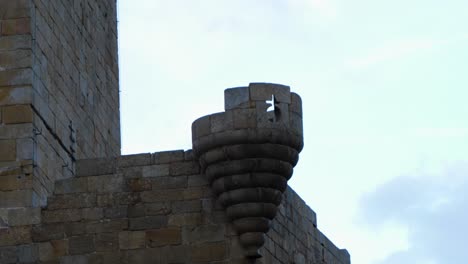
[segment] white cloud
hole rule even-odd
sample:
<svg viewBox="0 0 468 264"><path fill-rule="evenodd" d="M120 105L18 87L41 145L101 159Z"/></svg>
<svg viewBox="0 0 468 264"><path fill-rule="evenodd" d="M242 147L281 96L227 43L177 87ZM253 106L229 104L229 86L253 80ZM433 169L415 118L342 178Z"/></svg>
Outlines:
<svg viewBox="0 0 468 264"><path fill-rule="evenodd" d="M419 263L442 264L448 263L453 264L461 264L466 263L468 253L464 248L468 239L468 230L466 226L468 219L468 214L466 210L468 206L468 198L465 193L468 186L468 162L464 163L452 164L443 174L436 176L419 175L396 178L389 182L378 187L375 191L364 196L362 202L361 220L368 223L369 230L381 230L389 221L405 226L408 230L408 240L409 246L407 250L400 250L382 260L379 264L388 264L399 263L406 264Z"/></svg>

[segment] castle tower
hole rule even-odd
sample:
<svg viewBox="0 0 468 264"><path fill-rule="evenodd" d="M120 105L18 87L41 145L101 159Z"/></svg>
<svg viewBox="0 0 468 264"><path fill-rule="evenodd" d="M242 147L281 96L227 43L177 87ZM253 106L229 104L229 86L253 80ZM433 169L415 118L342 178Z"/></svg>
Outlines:
<svg viewBox="0 0 468 264"><path fill-rule="evenodd" d="M0 264L25 263L89 263L104 264L127 263L254 263L258 264L311 263L350 264L348 251L337 248L318 228L315 212L287 185L303 145L301 99L286 86L256 82L247 86L225 90L225 112L201 117L192 124L193 150L178 150L120 156L119 94L117 54L116 0L0 0Z"/></svg>
<svg viewBox="0 0 468 264"><path fill-rule="evenodd" d="M0 208L12 208L19 207L32 208L46 205L47 198L51 193L56 180L71 177L75 174L75 161L79 159L120 155L120 133L117 46L116 6L115 0L62 0L58 1L28 0L0 0Z"/></svg>

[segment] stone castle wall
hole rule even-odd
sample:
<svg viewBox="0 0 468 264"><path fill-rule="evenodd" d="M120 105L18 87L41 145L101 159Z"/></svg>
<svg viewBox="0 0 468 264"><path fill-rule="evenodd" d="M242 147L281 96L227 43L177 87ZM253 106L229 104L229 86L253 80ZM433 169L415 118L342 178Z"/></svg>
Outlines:
<svg viewBox="0 0 468 264"><path fill-rule="evenodd" d="M97 157L116 156L120 154L119 94L118 85L116 9L114 0L84 0L80 1L68 0L0 0L0 150L0 174L6 177L0 177L0 207L13 207L18 206L35 207L45 205L47 196L51 194L55 180L74 176L74 164L77 159Z"/></svg>
<svg viewBox="0 0 468 264"><path fill-rule="evenodd" d="M314 212L288 187L260 250L262 258L248 262L237 232L214 194L198 159L189 151L176 151L120 156L120 133L117 46L116 0L0 0L0 263L242 263L322 263L349 264L349 256L345 250L339 250L318 230ZM201 124L202 130L233 128L240 124L247 132L259 120L250 119L249 114L264 109L265 102L244 103L244 94L234 96L240 105L227 105L235 113L233 123L229 123L230 110L225 118L217 114L207 119L214 122L213 126ZM279 96L278 108L289 107L285 101ZM268 124L270 116L263 115L259 123ZM298 111L293 109L290 116L283 116L293 121ZM297 128L302 126L298 123L292 123Z"/></svg>
<svg viewBox="0 0 468 264"><path fill-rule="evenodd" d="M179 151L123 156L119 158L82 160L77 163L77 177L58 181L55 185L54 195L49 199L47 207L41 210L42 223L27 226L20 217L12 219L9 232L0 230L0 263L170 263L249 263L243 256L243 249L240 245L238 237L224 211L212 193L207 180L200 172L198 162L194 161L191 151ZM345 250L339 250L318 230L315 213L288 187L278 213L267 236L266 244L261 250L264 257L254 262L265 264L276 263L287 264L320 263L349 264L349 256Z"/></svg>

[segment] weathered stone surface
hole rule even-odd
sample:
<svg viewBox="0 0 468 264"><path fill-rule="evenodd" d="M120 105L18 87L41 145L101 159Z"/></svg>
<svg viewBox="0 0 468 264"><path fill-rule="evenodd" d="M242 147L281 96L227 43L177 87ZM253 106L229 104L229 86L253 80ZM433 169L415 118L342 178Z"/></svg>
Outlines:
<svg viewBox="0 0 468 264"><path fill-rule="evenodd" d="M18 258L19 262L24 263L31 263L36 262L39 258L39 248L37 244L31 244L27 245L22 245L17 247L18 253Z"/></svg>
<svg viewBox="0 0 468 264"><path fill-rule="evenodd" d="M116 172L116 160L113 158L103 158L101 159L88 159L78 160L76 164L76 176L95 176L99 175L112 174Z"/></svg>
<svg viewBox="0 0 468 264"><path fill-rule="evenodd" d="M134 249L141 248L145 247L146 241L146 235L144 231L123 231L119 233L119 245L120 249Z"/></svg>
<svg viewBox="0 0 468 264"><path fill-rule="evenodd" d="M0 263L8 264L11 263L17 263L18 260L17 255L17 248L15 247L0 247Z"/></svg>
<svg viewBox="0 0 468 264"><path fill-rule="evenodd" d="M73 194L58 195L51 197L48 201L48 207L50 210L63 209L81 208L92 207L96 206L97 202L97 197L95 193L77 193Z"/></svg>
<svg viewBox="0 0 468 264"><path fill-rule="evenodd" d="M26 68L24 69L14 69L2 71L0 71L0 86L16 86L31 85L32 83L32 79L33 73L31 69Z"/></svg>
<svg viewBox="0 0 468 264"><path fill-rule="evenodd" d="M173 151L166 151L153 153L153 160L154 164L165 164L175 162L183 161L184 159L184 151L182 150L175 150Z"/></svg>
<svg viewBox="0 0 468 264"><path fill-rule="evenodd" d="M170 174L169 169L169 165L167 164L161 164L163 165L159 165L147 166L143 167L142 174L143 177L156 177L167 176Z"/></svg>
<svg viewBox="0 0 468 264"><path fill-rule="evenodd" d="M226 233L225 225L201 225L194 227L185 227L183 230L183 235L184 241L191 243L198 243L211 242L224 241Z"/></svg>
<svg viewBox="0 0 468 264"><path fill-rule="evenodd" d="M28 225L39 224L40 222L41 217L40 212L40 208L10 208L12 209L8 209L8 225L11 226L19 226Z"/></svg>
<svg viewBox="0 0 468 264"><path fill-rule="evenodd" d="M76 193L87 192L88 190L88 179L86 178L72 178L70 179L66 179L59 181L58 180L55 184L54 194L63 194Z"/></svg>
<svg viewBox="0 0 468 264"><path fill-rule="evenodd" d="M0 208L15 207L31 207L32 205L32 191L30 190L18 190L14 191L0 192Z"/></svg>
<svg viewBox="0 0 468 264"><path fill-rule="evenodd" d="M191 260L194 262L199 262L218 261L222 260L226 257L227 253L227 247L225 243L223 242L216 242L214 243L207 243L199 244L193 247L191 255Z"/></svg>
<svg viewBox="0 0 468 264"><path fill-rule="evenodd" d="M2 150L0 153L0 161L11 161L16 160L16 141L14 140L0 140L0 149Z"/></svg>
<svg viewBox="0 0 468 264"><path fill-rule="evenodd" d="M88 190L91 192L101 193L112 192L119 192L125 191L124 187L126 186L125 182L122 176L113 174L109 174L111 175L102 175L94 177L88 177Z"/></svg>
<svg viewBox="0 0 468 264"><path fill-rule="evenodd" d="M95 246L94 237L92 236L80 236L76 237L73 237L69 238L69 250L71 255L73 255L84 254L93 252L96 250Z"/></svg>
<svg viewBox="0 0 468 264"><path fill-rule="evenodd" d="M13 87L9 88L7 87L3 88L3 86L0 90L0 106L11 105L23 105L32 103L32 89L33 88L25 86L27 87Z"/></svg>
<svg viewBox="0 0 468 264"><path fill-rule="evenodd" d="M158 215L156 216L152 216L133 218L129 219L129 229L132 230L140 230L155 229L167 226L167 220L168 222L167 216L162 215Z"/></svg>
<svg viewBox="0 0 468 264"><path fill-rule="evenodd" d="M146 231L146 237L148 245L148 246L153 247L165 246L170 245L177 245L182 243L182 239L181 232L180 228L171 227L169 228L165 228Z"/></svg>
<svg viewBox="0 0 468 264"><path fill-rule="evenodd" d="M30 230L32 229L28 226L22 226L20 227L4 228L0 228L0 247L17 245L30 243L31 241L31 235Z"/></svg>
<svg viewBox="0 0 468 264"><path fill-rule="evenodd" d="M96 251L99 252L114 252L118 250L119 248L119 237L117 233L113 232L111 233L100 233L96 234L95 241Z"/></svg>
<svg viewBox="0 0 468 264"><path fill-rule="evenodd" d="M35 242L42 242L52 240L56 240L64 238L65 234L65 228L64 224L61 223L57 224L53 223L55 224L45 224L37 225L33 226L31 236L32 234L32 240Z"/></svg>
<svg viewBox="0 0 468 264"><path fill-rule="evenodd" d="M62 1L0 0L0 124L0 263L55 263L59 264L102 263L245 263L244 250L239 240L256 242L263 236L237 234L216 196L233 188L259 188L259 193L244 191L229 194L227 205L248 200L261 200L272 195L261 188L276 188L285 191L285 183L277 178L266 180L247 174L248 183L239 177L213 182L215 194L205 173L206 166L220 160L243 160L245 153L268 155L262 158L282 160L278 163L247 162L249 169L270 169L291 175L294 158L277 149L263 151L261 147L250 149L233 146L245 143L238 141L247 138L247 144L261 144L270 143L290 145L298 151L302 148L302 110L299 96L289 93L289 87L260 83L226 91L226 112L203 117L193 126L194 150L204 145L202 151L180 150L120 156L119 105L115 2L92 0L86 1L76 0L67 5ZM329 263L349 264L349 253L339 250L317 230L315 214L290 189L286 189L286 195L266 237L262 263L314 263L324 260ZM235 221L238 230L249 231L252 226L266 230L267 221ZM237 166L220 167L213 173L214 178L243 167L240 161ZM213 159L199 160L199 153L221 147ZM276 98L273 102L280 112L267 112L267 101ZM244 215L253 208L237 206L237 214ZM277 196L268 201L278 204ZM271 216L275 210L264 210Z"/></svg>
<svg viewBox="0 0 468 264"><path fill-rule="evenodd" d="M240 87L236 88L232 88L224 90L225 106L225 111L230 110L236 108L247 108L251 105L249 105L250 96L250 92L248 87Z"/></svg>

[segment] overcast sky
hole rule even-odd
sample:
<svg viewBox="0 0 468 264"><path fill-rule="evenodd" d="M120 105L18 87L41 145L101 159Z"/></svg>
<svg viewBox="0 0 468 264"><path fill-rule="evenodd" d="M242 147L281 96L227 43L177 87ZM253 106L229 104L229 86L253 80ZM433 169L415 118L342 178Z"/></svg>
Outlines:
<svg viewBox="0 0 468 264"><path fill-rule="evenodd" d="M354 264L465 264L468 254L465 247L468 243L468 200L466 193L468 184L468 0L396 0L390 1L368 0L150 0L119 0L119 31L122 132L123 154L191 148L191 124L196 118L223 110L223 90L230 87L245 86L250 82L274 82L288 85L303 98L305 146L290 184L318 215L318 226L334 243L349 250Z"/></svg>

